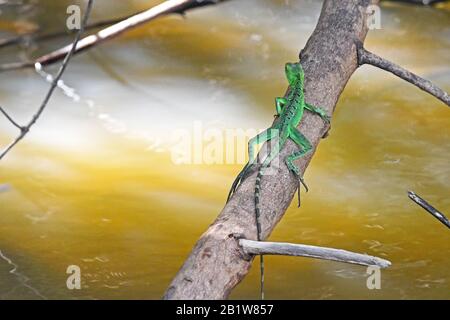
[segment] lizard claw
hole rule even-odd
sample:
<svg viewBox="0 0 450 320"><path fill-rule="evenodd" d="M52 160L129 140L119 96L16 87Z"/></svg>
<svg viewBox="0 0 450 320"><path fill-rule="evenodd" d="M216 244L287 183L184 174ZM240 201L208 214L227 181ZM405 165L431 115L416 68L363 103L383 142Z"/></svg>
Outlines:
<svg viewBox="0 0 450 320"><path fill-rule="evenodd" d="M305 188L306 192L310 191L309 190L309 189L304 180L302 177L298 176L298 186L297 190L298 200L298 206L299 208L301 204L300 195L300 184L302 184Z"/></svg>
<svg viewBox="0 0 450 320"><path fill-rule="evenodd" d="M310 191L309 190L309 189L304 180L302 177L299 177L299 182L301 182L301 183L305 188L306 192Z"/></svg>
<svg viewBox="0 0 450 320"><path fill-rule="evenodd" d="M322 120L327 124L330 124L331 120L331 117L325 114L323 115L321 115Z"/></svg>

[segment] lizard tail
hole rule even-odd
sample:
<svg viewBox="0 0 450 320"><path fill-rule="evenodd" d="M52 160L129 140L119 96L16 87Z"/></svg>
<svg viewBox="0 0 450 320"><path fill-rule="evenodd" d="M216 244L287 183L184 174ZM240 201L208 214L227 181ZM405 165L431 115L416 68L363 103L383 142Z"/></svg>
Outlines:
<svg viewBox="0 0 450 320"><path fill-rule="evenodd" d="M257 240L261 242L261 235L260 212L260 196L261 184L261 180L263 173L263 167L261 167L258 172L256 179L255 186L255 215L257 231ZM260 255L260 280L261 286L260 291L261 289L261 300L264 300L264 260L263 255Z"/></svg>

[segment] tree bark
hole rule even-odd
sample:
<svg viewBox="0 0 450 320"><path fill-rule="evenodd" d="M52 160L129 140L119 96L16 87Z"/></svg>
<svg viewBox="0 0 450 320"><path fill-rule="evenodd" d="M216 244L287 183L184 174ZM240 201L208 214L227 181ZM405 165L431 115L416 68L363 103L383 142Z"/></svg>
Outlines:
<svg viewBox="0 0 450 320"><path fill-rule="evenodd" d="M239 245L239 238L257 240L254 206L254 190L256 171L253 171L244 181L216 219L198 241L187 259L167 289L163 299L226 299L233 288L243 279L250 269L253 258L245 253ZM347 82L358 66L357 51L357 43L363 43L368 30L366 23L367 14L366 10L369 5L378 3L378 0L325 0L318 23L301 54L301 60L305 73L305 96L308 103L322 107L331 115L335 109L336 103ZM262 180L261 199L261 217L262 239L267 238L280 220L289 206L297 188L297 180L285 165L283 160L274 175L265 175ZM329 128L318 116L305 112L299 128L312 144L315 151L321 139ZM280 160L297 150L296 146L289 141L280 153ZM303 174L314 153L301 159L298 163Z"/></svg>

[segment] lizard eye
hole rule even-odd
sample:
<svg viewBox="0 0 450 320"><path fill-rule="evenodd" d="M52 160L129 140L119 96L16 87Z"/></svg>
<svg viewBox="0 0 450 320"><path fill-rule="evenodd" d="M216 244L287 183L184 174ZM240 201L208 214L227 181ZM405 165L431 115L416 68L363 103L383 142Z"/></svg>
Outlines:
<svg viewBox="0 0 450 320"><path fill-rule="evenodd" d="M286 63L285 67L286 73L294 72L295 68L295 64L293 63Z"/></svg>

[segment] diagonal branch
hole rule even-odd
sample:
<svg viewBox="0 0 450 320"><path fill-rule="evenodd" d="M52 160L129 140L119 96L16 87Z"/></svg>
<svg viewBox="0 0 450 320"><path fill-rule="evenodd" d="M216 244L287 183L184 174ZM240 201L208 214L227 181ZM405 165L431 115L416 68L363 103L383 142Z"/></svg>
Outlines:
<svg viewBox="0 0 450 320"><path fill-rule="evenodd" d="M362 45L359 45L358 50L358 61L359 65L369 64L389 72L414 85L437 98L443 102L448 106L450 106L450 98L449 94L434 84L430 81L423 78L383 58L366 50Z"/></svg>
<svg viewBox="0 0 450 320"><path fill-rule="evenodd" d="M413 201L424 209L437 219L442 223L449 228L450 228L450 220L441 212L435 208L425 200L412 191L408 191L408 197Z"/></svg>
<svg viewBox="0 0 450 320"><path fill-rule="evenodd" d="M88 0L86 11L84 15L82 24L74 40L70 51L66 55L62 64L56 76L55 76L47 93L39 108L27 125L23 127L18 126L21 130L19 136L6 147L0 154L0 160L18 143L24 138L27 133L36 122L39 118L46 107L55 89L71 58L74 52L78 42L81 37L90 14L92 8L93 0Z"/></svg>
<svg viewBox="0 0 450 320"><path fill-rule="evenodd" d="M340 249L322 247L300 244L296 244L276 242L272 242L256 241L244 239L240 239L239 243L246 254L255 255L277 255L298 256L336 261L367 266L377 266L381 268L385 268L391 265L390 261L381 258L363 254L356 253Z"/></svg>
<svg viewBox="0 0 450 320"><path fill-rule="evenodd" d="M75 54L88 49L105 41L113 38L123 33L155 19L159 17L174 13L183 14L188 10L209 5L213 5L228 0L168 0L147 10L129 17L119 22L101 30L80 40L76 47ZM32 61L10 63L0 66L0 72L5 71L33 67L37 62L44 66L61 60L71 49L71 45L69 45L42 56Z"/></svg>
<svg viewBox="0 0 450 320"><path fill-rule="evenodd" d="M0 106L0 111L14 126L21 130L22 130L22 128L7 112L3 109L4 108Z"/></svg>

